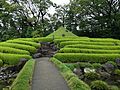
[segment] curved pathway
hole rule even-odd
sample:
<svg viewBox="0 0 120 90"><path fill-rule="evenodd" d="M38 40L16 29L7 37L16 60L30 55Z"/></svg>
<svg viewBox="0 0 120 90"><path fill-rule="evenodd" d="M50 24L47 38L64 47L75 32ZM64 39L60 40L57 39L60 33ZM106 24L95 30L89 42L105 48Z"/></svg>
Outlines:
<svg viewBox="0 0 120 90"><path fill-rule="evenodd" d="M70 90L68 87L66 82L63 78L60 73L55 66L55 65L50 62L48 57L42 57L44 58L40 58L36 59L36 63L33 77L32 84L32 90Z"/></svg>

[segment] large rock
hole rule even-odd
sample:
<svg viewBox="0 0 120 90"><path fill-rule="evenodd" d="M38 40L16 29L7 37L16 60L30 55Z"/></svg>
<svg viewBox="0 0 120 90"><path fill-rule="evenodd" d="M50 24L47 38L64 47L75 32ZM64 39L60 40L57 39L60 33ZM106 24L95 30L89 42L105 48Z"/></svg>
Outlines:
<svg viewBox="0 0 120 90"><path fill-rule="evenodd" d="M110 63L104 63L106 64L102 64L104 65L102 66L106 72L111 73L113 73L114 69L115 71L115 66Z"/></svg>
<svg viewBox="0 0 120 90"><path fill-rule="evenodd" d="M42 57L42 54L41 53L37 53L33 55L33 58L38 58Z"/></svg>

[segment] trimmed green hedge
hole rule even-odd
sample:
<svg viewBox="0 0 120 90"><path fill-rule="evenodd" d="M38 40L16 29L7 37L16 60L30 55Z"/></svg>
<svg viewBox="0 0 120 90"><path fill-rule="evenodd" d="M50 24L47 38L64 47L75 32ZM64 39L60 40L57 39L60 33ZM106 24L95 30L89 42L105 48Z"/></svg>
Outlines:
<svg viewBox="0 0 120 90"><path fill-rule="evenodd" d="M62 42L69 41L89 41L89 38L85 38L81 39L77 38L67 38L63 39L56 39L55 38L54 43L58 44Z"/></svg>
<svg viewBox="0 0 120 90"><path fill-rule="evenodd" d="M60 43L60 47L63 47L67 45L79 44L90 45L106 45L111 46L116 45L112 42L91 42L79 41L65 41L67 42L62 42Z"/></svg>
<svg viewBox="0 0 120 90"><path fill-rule="evenodd" d="M35 60L31 60L33 59L29 60L24 66L23 69L22 69L13 83L10 89L11 90L31 90L31 84L33 72L35 63Z"/></svg>
<svg viewBox="0 0 120 90"><path fill-rule="evenodd" d="M4 42L2 42L1 44L0 42L0 46L11 47L13 48L25 50L30 52L31 53L35 53L37 49L35 47L27 45L16 44Z"/></svg>
<svg viewBox="0 0 120 90"><path fill-rule="evenodd" d="M11 65L19 64L18 63L21 58L25 58L29 60L29 59L33 58L31 56L27 55L22 55L16 54L12 54L0 53L0 59L2 59L3 63Z"/></svg>
<svg viewBox="0 0 120 90"><path fill-rule="evenodd" d="M77 77L67 66L55 58L51 58L50 61L52 61L58 68L61 72L61 73L67 82L69 87L70 87L71 90L91 90L89 86L84 82Z"/></svg>
<svg viewBox="0 0 120 90"><path fill-rule="evenodd" d="M109 38L90 38L90 41L95 42L118 42L120 40Z"/></svg>
<svg viewBox="0 0 120 90"><path fill-rule="evenodd" d="M74 48L63 48L61 49L57 52L64 53L90 53L103 54L120 54L120 50L106 50L96 49L98 50L94 49L88 49Z"/></svg>
<svg viewBox="0 0 120 90"><path fill-rule="evenodd" d="M5 53L18 54L25 54L30 55L30 53L28 51L24 50L17 49L9 47L0 46L0 52Z"/></svg>
<svg viewBox="0 0 120 90"><path fill-rule="evenodd" d="M40 46L41 45L34 42L28 41L16 40L9 40L6 42L11 43L15 43L27 45L34 46L32 47L39 48Z"/></svg>
<svg viewBox="0 0 120 90"><path fill-rule="evenodd" d="M53 56L62 62L67 63L82 62L80 61L85 62L100 63L103 63L109 61L113 61L117 58L120 58L120 54L93 54L79 53L58 53L55 55Z"/></svg>
<svg viewBox="0 0 120 90"><path fill-rule="evenodd" d="M86 45L80 44L76 44L74 45L68 45L64 47L69 48L80 48L85 49L83 48L88 49L98 49L111 50L119 50L120 48L120 46L107 46L95 45Z"/></svg>

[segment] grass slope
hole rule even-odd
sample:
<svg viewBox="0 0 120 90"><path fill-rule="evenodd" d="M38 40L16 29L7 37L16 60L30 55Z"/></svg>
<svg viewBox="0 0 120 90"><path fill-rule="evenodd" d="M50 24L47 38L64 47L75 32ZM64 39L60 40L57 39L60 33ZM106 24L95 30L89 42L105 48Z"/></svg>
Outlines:
<svg viewBox="0 0 120 90"><path fill-rule="evenodd" d="M63 37L63 33L64 35L64 37L79 37L77 36L63 27L58 28L55 32L54 32L47 36L48 37L53 37L54 34L54 37Z"/></svg>

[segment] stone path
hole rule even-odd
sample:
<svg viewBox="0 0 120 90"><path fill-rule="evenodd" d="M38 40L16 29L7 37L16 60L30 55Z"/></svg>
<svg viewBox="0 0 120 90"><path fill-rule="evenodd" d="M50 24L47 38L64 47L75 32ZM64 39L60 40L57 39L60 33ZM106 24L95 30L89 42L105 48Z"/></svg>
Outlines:
<svg viewBox="0 0 120 90"><path fill-rule="evenodd" d="M55 65L50 62L48 57L42 57L44 58L40 58L36 59L35 71L34 72L32 83L32 90L70 90L67 85L67 84L63 78L60 73L55 66Z"/></svg>

